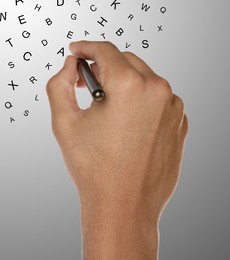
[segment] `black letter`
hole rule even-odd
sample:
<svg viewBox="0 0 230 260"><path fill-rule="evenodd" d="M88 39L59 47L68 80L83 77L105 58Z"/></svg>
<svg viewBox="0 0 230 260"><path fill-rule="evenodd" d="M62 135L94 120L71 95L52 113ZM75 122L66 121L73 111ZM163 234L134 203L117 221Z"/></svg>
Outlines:
<svg viewBox="0 0 230 260"><path fill-rule="evenodd" d="M148 48L149 47L148 40L143 40L142 42L143 46L142 47L144 48Z"/></svg>
<svg viewBox="0 0 230 260"><path fill-rule="evenodd" d="M18 17L20 24L25 24L26 22L24 15L20 15L22 16L18 16Z"/></svg>
<svg viewBox="0 0 230 260"><path fill-rule="evenodd" d="M64 47L62 47L57 53L57 54L61 53L64 58Z"/></svg>
<svg viewBox="0 0 230 260"><path fill-rule="evenodd" d="M41 42L44 47L48 45L48 41L45 39L41 41Z"/></svg>
<svg viewBox="0 0 230 260"><path fill-rule="evenodd" d="M13 106L11 102L6 102L5 105L6 109L11 109Z"/></svg>
<svg viewBox="0 0 230 260"><path fill-rule="evenodd" d="M13 88L13 91L16 89L14 88L19 86L16 84L15 85L12 79L10 84L7 85L10 86Z"/></svg>
<svg viewBox="0 0 230 260"><path fill-rule="evenodd" d="M158 32L159 32L163 31L162 26L161 24L159 27L158 25Z"/></svg>
<svg viewBox="0 0 230 260"><path fill-rule="evenodd" d="M63 2L59 3L60 0L57 0L57 6L63 6L64 4L64 0L63 0L61 1Z"/></svg>
<svg viewBox="0 0 230 260"><path fill-rule="evenodd" d="M72 39L73 34L75 33L71 31L69 31L67 35L67 38Z"/></svg>
<svg viewBox="0 0 230 260"><path fill-rule="evenodd" d="M164 14L167 10L166 7L161 7L160 12Z"/></svg>
<svg viewBox="0 0 230 260"><path fill-rule="evenodd" d="M38 80L33 76L29 79L32 83L32 84L36 84L34 82Z"/></svg>
<svg viewBox="0 0 230 260"><path fill-rule="evenodd" d="M121 4L119 1L117 4L117 0L113 0L115 1L110 5L113 6L114 4L114 8L116 11L116 5Z"/></svg>
<svg viewBox="0 0 230 260"><path fill-rule="evenodd" d="M46 69L47 67L49 71L51 66L53 66L49 63L45 66Z"/></svg>
<svg viewBox="0 0 230 260"><path fill-rule="evenodd" d="M3 13L0 13L0 23L2 21L2 17L6 22L7 16L7 12L5 12L5 16Z"/></svg>
<svg viewBox="0 0 230 260"><path fill-rule="evenodd" d="M74 12L71 16L72 21L73 20L76 20L77 18L77 14L75 13Z"/></svg>
<svg viewBox="0 0 230 260"><path fill-rule="evenodd" d="M142 4L142 9L140 10L144 10L145 8L145 12L147 12L151 6L148 6L143 3Z"/></svg>
<svg viewBox="0 0 230 260"><path fill-rule="evenodd" d="M125 31L121 28L115 33L119 36L121 36L124 32Z"/></svg>
<svg viewBox="0 0 230 260"><path fill-rule="evenodd" d="M22 36L25 38L29 38L31 34L32 33L26 32L28 31L23 31Z"/></svg>
<svg viewBox="0 0 230 260"><path fill-rule="evenodd" d="M8 65L12 70L15 66L16 65L12 62L9 62Z"/></svg>
<svg viewBox="0 0 230 260"><path fill-rule="evenodd" d="M38 6L38 4L37 4L34 9L35 11L37 8L38 12L39 12L42 6Z"/></svg>
<svg viewBox="0 0 230 260"><path fill-rule="evenodd" d="M102 17L101 16L102 21L96 21L103 26L104 27L103 21L104 22L106 22L107 24L108 21Z"/></svg>
<svg viewBox="0 0 230 260"><path fill-rule="evenodd" d="M48 26L50 26L52 23L51 19L49 18L48 18L45 20Z"/></svg>
<svg viewBox="0 0 230 260"><path fill-rule="evenodd" d="M17 7L17 3L20 2L24 3L24 1L22 0L16 0L16 5Z"/></svg>
<svg viewBox="0 0 230 260"><path fill-rule="evenodd" d="M126 49L130 47L132 45L127 43L126 44Z"/></svg>
<svg viewBox="0 0 230 260"><path fill-rule="evenodd" d="M90 33L86 31L85 31L85 36L88 36L86 35Z"/></svg>
<svg viewBox="0 0 230 260"><path fill-rule="evenodd" d="M94 5L91 5L90 7L91 11L95 12L97 9L98 8ZM95 7L95 9L92 8Z"/></svg>
<svg viewBox="0 0 230 260"><path fill-rule="evenodd" d="M27 110L25 110L24 115L26 118L29 114L29 111Z"/></svg>
<svg viewBox="0 0 230 260"><path fill-rule="evenodd" d="M106 39L105 34L106 33L102 33L101 36L103 36L104 39Z"/></svg>
<svg viewBox="0 0 230 260"><path fill-rule="evenodd" d="M11 117L10 118L10 119L11 124L14 120L15 122L15 119Z"/></svg>
<svg viewBox="0 0 230 260"><path fill-rule="evenodd" d="M27 53L31 58L32 56L33 55L29 52L27 52L23 55L23 59L26 61L30 61L30 58L26 58Z"/></svg>
<svg viewBox="0 0 230 260"><path fill-rule="evenodd" d="M10 38L4 42L9 42L10 46L13 47L13 43L12 45L11 40L13 38Z"/></svg>
<svg viewBox="0 0 230 260"><path fill-rule="evenodd" d="M76 1L79 5L80 7L80 0L76 0Z"/></svg>
<svg viewBox="0 0 230 260"><path fill-rule="evenodd" d="M131 13L128 18L129 20L130 18L130 22L134 17Z"/></svg>

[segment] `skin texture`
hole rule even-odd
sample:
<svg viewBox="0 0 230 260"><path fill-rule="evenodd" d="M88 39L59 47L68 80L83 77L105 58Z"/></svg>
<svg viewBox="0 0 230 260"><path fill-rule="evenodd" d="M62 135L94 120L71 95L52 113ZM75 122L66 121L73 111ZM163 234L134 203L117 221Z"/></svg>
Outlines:
<svg viewBox="0 0 230 260"><path fill-rule="evenodd" d="M176 187L179 177L185 142L188 130L188 120L184 110L183 101L173 93L169 84L166 80L155 74L145 62L132 53L128 52L120 52L116 46L109 42L101 42L79 41L70 44L70 49L74 56L68 56L63 67L60 72L50 79L47 85L47 93L49 98L52 116L52 126L54 134L60 146L66 164L79 193L81 204L81 217L83 244L83 259L112 260L122 259L127 260L141 260L158 259L159 237L159 223L161 215ZM74 89L76 85L82 87L85 85L79 77L77 70L77 56L94 62L91 67L106 93L106 97L103 101L98 103L93 101L90 107L85 110L79 108Z"/></svg>

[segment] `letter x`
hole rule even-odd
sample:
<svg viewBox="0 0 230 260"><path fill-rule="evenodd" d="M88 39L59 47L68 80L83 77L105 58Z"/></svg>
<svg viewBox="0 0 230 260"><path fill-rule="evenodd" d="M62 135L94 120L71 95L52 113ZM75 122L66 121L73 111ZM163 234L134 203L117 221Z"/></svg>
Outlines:
<svg viewBox="0 0 230 260"><path fill-rule="evenodd" d="M158 25L158 32L163 31L162 26L161 24L159 27Z"/></svg>
<svg viewBox="0 0 230 260"><path fill-rule="evenodd" d="M12 79L10 84L7 85L10 86L13 88L13 91L16 89L14 88L19 86L16 84L15 85Z"/></svg>

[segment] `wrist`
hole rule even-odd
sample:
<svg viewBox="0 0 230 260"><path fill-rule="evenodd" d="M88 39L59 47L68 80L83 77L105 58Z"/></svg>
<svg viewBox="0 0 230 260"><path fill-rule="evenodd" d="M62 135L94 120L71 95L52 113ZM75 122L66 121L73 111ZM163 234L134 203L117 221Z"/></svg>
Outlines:
<svg viewBox="0 0 230 260"><path fill-rule="evenodd" d="M111 207L107 207L102 210L89 209L82 208L81 217L83 245L83 260L94 259L102 260L107 259L114 260L121 259L130 260L128 259L136 260L158 260L158 246L159 242L158 221L154 221L151 217L151 221L134 211L124 210L117 211Z"/></svg>

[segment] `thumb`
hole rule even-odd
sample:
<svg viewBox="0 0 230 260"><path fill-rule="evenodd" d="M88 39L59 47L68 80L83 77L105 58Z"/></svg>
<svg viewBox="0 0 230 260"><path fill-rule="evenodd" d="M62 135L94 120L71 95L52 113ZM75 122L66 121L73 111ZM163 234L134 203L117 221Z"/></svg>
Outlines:
<svg viewBox="0 0 230 260"><path fill-rule="evenodd" d="M78 105L75 92L75 86L77 81L79 77L77 70L77 61L76 57L72 56L68 56L65 61L63 68L54 76L49 80L47 84L46 89L50 104L52 116L56 118L56 117L61 115L65 117L72 115L77 116L75 115L82 111Z"/></svg>

